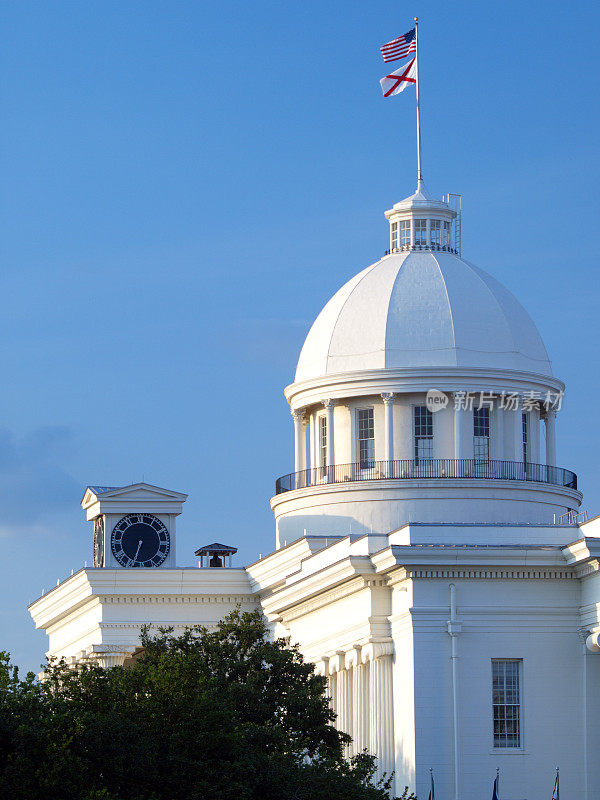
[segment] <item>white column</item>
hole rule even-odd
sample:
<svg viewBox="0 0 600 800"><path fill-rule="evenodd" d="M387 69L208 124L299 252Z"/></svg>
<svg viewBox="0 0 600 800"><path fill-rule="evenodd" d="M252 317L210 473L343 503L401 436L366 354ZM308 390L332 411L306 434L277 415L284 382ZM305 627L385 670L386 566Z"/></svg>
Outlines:
<svg viewBox="0 0 600 800"><path fill-rule="evenodd" d="M336 726L339 730L352 735L352 722L353 718L352 711L352 672L342 666L336 675L337 689L337 710L338 716ZM351 750L351 746L345 747L346 755L350 755ZM343 660L343 655L340 659Z"/></svg>
<svg viewBox="0 0 600 800"><path fill-rule="evenodd" d="M321 661L317 662L315 671L317 674L325 677L327 682L326 693L327 699L328 697L330 707L333 707L333 698L332 700L333 692L332 680L329 671L329 658L325 657Z"/></svg>
<svg viewBox="0 0 600 800"><path fill-rule="evenodd" d="M457 460L464 458L463 437L463 429L464 409L460 407L455 397L454 420L454 458ZM457 464L456 468L458 472L459 468Z"/></svg>
<svg viewBox="0 0 600 800"><path fill-rule="evenodd" d="M555 428L556 418L556 412L552 410L547 410L545 421L546 437L546 464L549 466L556 466L557 457L556 456L556 432Z"/></svg>
<svg viewBox="0 0 600 800"><path fill-rule="evenodd" d="M339 650L329 661L329 671L335 678L334 687L334 693L335 699L334 708L337 718L335 725L337 729L350 734L351 728L352 716L351 711L352 689L349 677L349 671L345 669L345 653Z"/></svg>
<svg viewBox="0 0 600 800"><path fill-rule="evenodd" d="M505 460L504 431L504 410L500 407L500 403L498 399L496 399L494 410L496 421L496 427L495 458L500 461ZM498 474L501 474L500 470Z"/></svg>
<svg viewBox="0 0 600 800"><path fill-rule="evenodd" d="M316 426L315 421L315 416L314 411L308 415L308 452L309 462L308 467L312 470L318 465L316 457L315 430Z"/></svg>
<svg viewBox="0 0 600 800"><path fill-rule="evenodd" d="M328 676L328 694L330 701L330 706L334 714L338 714L337 682L337 673L330 672Z"/></svg>
<svg viewBox="0 0 600 800"><path fill-rule="evenodd" d="M521 464L523 463L523 458L524 454L523 447L523 433L522 412L521 408L509 411L511 419L512 418L514 445L514 461ZM518 471L517 474L521 474Z"/></svg>
<svg viewBox="0 0 600 800"><path fill-rule="evenodd" d="M377 756L378 762L376 778L380 779L384 773L390 774L394 769L393 699L392 674L392 655L386 653L372 659L369 666L370 743L369 748L372 753Z"/></svg>
<svg viewBox="0 0 600 800"><path fill-rule="evenodd" d="M450 584L449 588L450 596L450 618L447 623L447 631L451 638L452 689L453 723L454 777L455 785L454 800L460 800L460 779L461 775L460 756L459 704L458 681L458 637L462 631L462 624L457 620L456 603L456 588L454 584Z"/></svg>
<svg viewBox="0 0 600 800"><path fill-rule="evenodd" d="M582 667L582 682L583 686L582 699L582 708L583 752L583 800L588 800L589 795L588 782L588 727L589 723L588 716L588 661L589 651L586 642L587 630L580 632L583 646L582 651L583 658Z"/></svg>
<svg viewBox="0 0 600 800"><path fill-rule="evenodd" d="M331 399L327 399L323 401L326 412L326 454L328 481L334 481L335 452L334 447L334 409L335 401Z"/></svg>
<svg viewBox="0 0 600 800"><path fill-rule="evenodd" d="M386 471L387 477L393 477L394 445L394 401L395 395L392 393L381 393L384 405L384 418L385 436L384 441L385 445L384 452L384 458L386 462Z"/></svg>
<svg viewBox="0 0 600 800"><path fill-rule="evenodd" d="M406 460L411 461L414 457L413 426L413 410L408 400L403 396L400 401L395 403L394 418L396 429L394 440L395 447L394 456L394 460Z"/></svg>
<svg viewBox="0 0 600 800"><path fill-rule="evenodd" d="M539 464L541 460L540 449L540 417L538 408L533 408L529 414L530 432L530 437L531 445L530 450L531 454L530 461L533 463Z"/></svg>
<svg viewBox="0 0 600 800"><path fill-rule="evenodd" d="M306 469L306 447L305 424L305 419L304 412L300 410L291 411L294 423L295 445L295 472L297 473Z"/></svg>
<svg viewBox="0 0 600 800"><path fill-rule="evenodd" d="M358 754L369 747L369 693L368 676L369 664L362 664L359 653L358 657L354 663L353 667L352 700L352 709L353 719L352 724L353 746L353 753Z"/></svg>
<svg viewBox="0 0 600 800"><path fill-rule="evenodd" d="M346 709L345 705L346 683L345 679L346 675L345 671L340 670L335 673L336 690L335 693L336 697L335 710L337 715L336 726L338 730L346 731Z"/></svg>

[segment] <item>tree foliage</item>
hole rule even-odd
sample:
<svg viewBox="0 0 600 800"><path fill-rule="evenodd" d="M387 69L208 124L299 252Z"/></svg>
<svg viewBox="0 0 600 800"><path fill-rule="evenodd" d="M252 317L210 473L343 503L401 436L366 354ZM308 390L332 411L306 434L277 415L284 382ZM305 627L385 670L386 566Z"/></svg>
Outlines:
<svg viewBox="0 0 600 800"><path fill-rule="evenodd" d="M131 667L104 669L91 663L75 668L61 661L47 664L43 683L29 674L23 681L5 653L0 654L0 796L18 800L162 800L260 800L281 798L300 800L388 800L390 779L374 786L375 760L365 753L348 760L343 755L350 738L334 729L334 716L325 697L325 679L315 674L312 665L304 662L299 650L283 640L269 641L261 614L234 612L211 631L197 626L176 637L168 628L155 635L143 630L144 653Z"/></svg>

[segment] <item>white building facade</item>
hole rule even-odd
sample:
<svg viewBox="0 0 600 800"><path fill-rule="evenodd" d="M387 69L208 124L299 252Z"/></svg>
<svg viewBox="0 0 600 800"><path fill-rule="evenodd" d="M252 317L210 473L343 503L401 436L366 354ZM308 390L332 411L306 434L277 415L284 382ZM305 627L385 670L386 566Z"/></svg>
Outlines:
<svg viewBox="0 0 600 800"><path fill-rule="evenodd" d="M139 631L141 624L212 625L235 607L261 608L276 635L289 636L327 679L338 726L353 736L353 753L365 748L379 756L380 772L395 772L398 793L405 785L425 797L432 768L439 797L479 800L500 768L503 799L532 800L551 795L555 766L560 765L563 796L600 800L600 520L581 516L576 474L557 463L556 429L564 386L552 373L549 358L534 323L512 294L493 278L461 257L455 207L431 197L420 183L416 193L388 210L390 249L383 258L348 281L325 306L306 337L293 383L284 390L293 416L295 471L278 479L271 503L276 522L276 551L245 568L224 567L215 544L213 567L176 567L175 523L187 496L145 484L122 487L87 487L82 504L95 531L95 566L76 573L29 606L36 625L49 634L49 654L77 661L95 659L107 666L130 663L140 651Z"/></svg>

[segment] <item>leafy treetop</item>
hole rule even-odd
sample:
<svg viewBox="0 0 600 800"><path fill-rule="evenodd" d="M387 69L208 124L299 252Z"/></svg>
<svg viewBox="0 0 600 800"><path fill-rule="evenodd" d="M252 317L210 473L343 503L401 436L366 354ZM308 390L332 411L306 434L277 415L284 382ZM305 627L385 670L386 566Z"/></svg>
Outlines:
<svg viewBox="0 0 600 800"><path fill-rule="evenodd" d="M167 628L152 636L147 628L142 631L143 654L131 666L106 669L91 663L72 668L63 661L48 663L41 683L30 673L23 681L5 653L0 654L0 796L20 800L39 800L40 796L62 800L273 800L388 800L391 778L374 785L375 758L364 753L347 760L343 753L351 738L334 728L334 715L325 696L326 682L287 640L270 641L260 612L242 613L238 609L212 630L194 626L177 637Z"/></svg>

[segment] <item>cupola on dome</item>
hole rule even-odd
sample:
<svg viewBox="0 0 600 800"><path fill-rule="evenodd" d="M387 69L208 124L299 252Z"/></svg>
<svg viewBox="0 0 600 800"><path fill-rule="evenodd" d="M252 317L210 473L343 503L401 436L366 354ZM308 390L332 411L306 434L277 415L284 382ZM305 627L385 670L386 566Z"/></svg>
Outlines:
<svg viewBox="0 0 600 800"><path fill-rule="evenodd" d="M417 368L497 369L522 371L551 377L552 371L546 349L533 321L514 295L490 275L459 256L449 238L449 228L455 213L446 203L432 198L422 188L386 213L391 225L391 249L389 254L348 281L323 308L308 334L301 352L295 376L297 382L334 374L379 369Z"/></svg>

